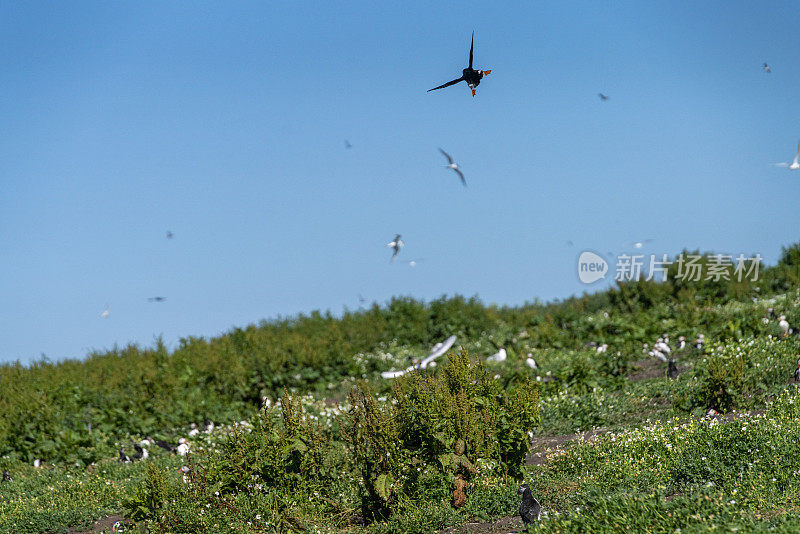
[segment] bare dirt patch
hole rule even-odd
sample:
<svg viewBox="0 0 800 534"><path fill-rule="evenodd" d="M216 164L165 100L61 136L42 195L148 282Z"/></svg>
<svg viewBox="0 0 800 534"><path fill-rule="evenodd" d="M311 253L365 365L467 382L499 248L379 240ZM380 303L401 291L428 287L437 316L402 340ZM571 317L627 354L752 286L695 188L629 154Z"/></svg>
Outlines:
<svg viewBox="0 0 800 534"><path fill-rule="evenodd" d="M116 532L115 527L118 522L126 527L133 523L131 521L126 519L122 515L115 514L102 518L96 521L89 530L79 530L73 527L69 529L69 534L91 534Z"/></svg>
<svg viewBox="0 0 800 534"><path fill-rule="evenodd" d="M576 441L590 441L607 432L607 429L597 429L580 433L561 435L536 437L531 440L531 451L526 458L526 465L544 465L547 461L548 454L558 450L563 450L567 444Z"/></svg>
<svg viewBox="0 0 800 534"><path fill-rule="evenodd" d="M505 517L493 522L479 522L469 523L437 532L439 534L506 534L524 532L522 520L518 517Z"/></svg>

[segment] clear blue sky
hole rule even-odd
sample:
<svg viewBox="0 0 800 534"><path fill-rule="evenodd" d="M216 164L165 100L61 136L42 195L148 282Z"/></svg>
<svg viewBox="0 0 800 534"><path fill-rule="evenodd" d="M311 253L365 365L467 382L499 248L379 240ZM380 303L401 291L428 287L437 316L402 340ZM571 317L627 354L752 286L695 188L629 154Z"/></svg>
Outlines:
<svg viewBox="0 0 800 534"><path fill-rule="evenodd" d="M486 303L513 304L582 292L575 265L580 250L620 251L627 240L655 239L644 251L673 254L685 247L731 253L758 253L774 264L782 246L800 239L800 173L770 166L793 158L800 133L800 8L796 2L401 2L221 2L158 2L4 2L0 13L0 361L83 357L87 351L135 342L148 346L160 334L172 346L182 336L210 336L264 319L320 309L335 312L358 308L358 294L381 303L395 294L428 299L447 294L477 295ZM471 31L475 30L475 67L492 70L473 100L464 84L426 94L427 89L459 76L466 63ZM398 232L407 243L399 258L425 258L416 268L390 262L386 244ZM452 153L466 174L468 189L445 167L437 146ZM152 296L168 297L162 304L146 302ZM108 303L110 317L98 316Z"/></svg>

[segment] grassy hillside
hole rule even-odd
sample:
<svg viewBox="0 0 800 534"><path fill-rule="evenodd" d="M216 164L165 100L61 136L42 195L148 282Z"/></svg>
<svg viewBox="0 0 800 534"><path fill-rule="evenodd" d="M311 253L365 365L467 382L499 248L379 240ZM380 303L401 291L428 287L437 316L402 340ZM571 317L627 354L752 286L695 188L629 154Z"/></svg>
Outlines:
<svg viewBox="0 0 800 534"><path fill-rule="evenodd" d="M758 281L630 282L607 291L551 303L500 309L457 296L424 303L407 297L338 317L320 313L252 325L212 339L184 338L172 352L159 342L149 349L132 346L89 355L85 360L0 366L0 468L8 470L14 481L0 484L0 530L11 532L63 531L118 512L136 521L136 528L168 532L334 531L429 532L475 520L486 521L516 514L518 481L527 480L547 511L540 528L555 531L613 531L625 527L663 531L723 528L796 530L798 503L798 390L789 382L800 354L800 340L782 336L776 321L763 322L767 307L786 315L791 324L800 326L800 245L785 248L778 264L763 271ZM642 343L651 343L663 333L691 340L703 332L708 342L703 350L686 349L677 355L679 377L666 378L666 365L642 353ZM174 443L203 421L215 422L216 431L190 436L188 458L151 446L149 459L122 465L115 461L120 449L132 456L133 442L149 437ZM438 366L391 381L379 377L382 371L404 368L450 334L458 335L457 345ZM554 437L596 429L601 436L558 452L530 450ZM483 363L502 346L509 352L505 363ZM730 416L719 420L699 419L711 408ZM610 345L605 354L583 347L588 341ZM530 352L540 367L533 371L523 362ZM192 467L189 484L182 482L182 466ZM38 458L46 468L31 467Z"/></svg>

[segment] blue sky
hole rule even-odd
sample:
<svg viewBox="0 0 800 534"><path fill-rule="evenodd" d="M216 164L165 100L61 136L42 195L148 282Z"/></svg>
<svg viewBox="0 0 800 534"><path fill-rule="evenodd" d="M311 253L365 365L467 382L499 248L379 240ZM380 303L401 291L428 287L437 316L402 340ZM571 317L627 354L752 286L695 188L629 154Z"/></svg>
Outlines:
<svg viewBox="0 0 800 534"><path fill-rule="evenodd" d="M358 294L378 303L398 294L427 299L457 293L504 305L583 292L575 262L581 250L621 252L628 240L654 239L643 251L674 254L685 248L760 255L774 264L782 246L800 240L800 174L770 164L792 160L800 134L800 40L800 6L795 2L626 2L472 3L468 2L334 3L17 2L0 5L0 361L82 357L89 351L135 342L148 346L160 334L170 345L183 336L209 336L275 316L358 307ZM466 63L471 31L475 30L475 67L492 70L473 99L464 83L428 94L427 89L457 77ZM392 252L384 246L397 232L404 236L400 259L425 258L415 267L388 261ZM463 168L469 187L463 188L436 148L449 151ZM164 303L148 303L151 296L167 296ZM98 316L108 304L109 318Z"/></svg>

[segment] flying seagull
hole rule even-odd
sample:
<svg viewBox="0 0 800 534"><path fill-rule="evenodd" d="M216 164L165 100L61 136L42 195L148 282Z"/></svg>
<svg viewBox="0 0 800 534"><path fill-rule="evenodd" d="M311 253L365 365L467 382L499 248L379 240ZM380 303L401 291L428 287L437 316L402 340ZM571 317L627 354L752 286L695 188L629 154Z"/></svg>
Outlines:
<svg viewBox="0 0 800 534"><path fill-rule="evenodd" d="M796 170L800 169L800 162L798 161L800 158L800 142L798 142L798 148L794 159L791 164L785 162L774 164L777 166L782 167L786 167L790 170Z"/></svg>
<svg viewBox="0 0 800 534"><path fill-rule="evenodd" d="M345 145L345 148L348 149L352 148L352 144L347 140L344 141Z"/></svg>
<svg viewBox="0 0 800 534"><path fill-rule="evenodd" d="M492 70L473 70L473 55L474 35L474 31L473 31L469 57L469 66L462 70L462 77L451 81L429 90L428 92L436 90L453 85L462 81L466 81L472 92L472 96L474 97L476 93L476 89L484 75L490 74Z"/></svg>
<svg viewBox="0 0 800 534"><path fill-rule="evenodd" d="M147 300L150 302L162 302L166 300L166 297L158 296L154 297L149 297Z"/></svg>
<svg viewBox="0 0 800 534"><path fill-rule="evenodd" d="M541 506L537 499L533 497L530 487L526 484L522 484L518 489L518 494L522 495L522 501L520 505L519 512L525 527L527 533L529 524L540 519L541 513Z"/></svg>
<svg viewBox="0 0 800 534"><path fill-rule="evenodd" d="M440 152L445 156L449 163L444 167L451 169L456 172L459 176L463 184L466 188L466 183L465 178L459 167L457 163L455 163L452 157L446 152L441 148L439 148Z"/></svg>
<svg viewBox="0 0 800 534"><path fill-rule="evenodd" d="M173 238L173 234L172 232L168 230L166 233L166 237L169 239L171 239Z"/></svg>
<svg viewBox="0 0 800 534"><path fill-rule="evenodd" d="M110 314L110 309L108 305L107 304L105 308L102 313L101 311L100 317L103 318L108 318Z"/></svg>
<svg viewBox="0 0 800 534"><path fill-rule="evenodd" d="M599 98L604 102L608 100L609 98L608 96L602 93L598 93Z"/></svg>
<svg viewBox="0 0 800 534"><path fill-rule="evenodd" d="M456 341L456 336L454 335L448 338L443 342L438 343L432 347L431 351L427 357L419 362L403 370L382 372L381 376L386 379L396 378L416 369L424 369L435 362L434 360L446 353Z"/></svg>
<svg viewBox="0 0 800 534"><path fill-rule="evenodd" d="M771 68L765 61L762 66L762 70L766 73L771 73Z"/></svg>
<svg viewBox="0 0 800 534"><path fill-rule="evenodd" d="M632 247L638 249L642 248L644 245L653 241L653 239L644 239L646 240L638 241L632 241L625 244L626 247Z"/></svg>
<svg viewBox="0 0 800 534"><path fill-rule="evenodd" d="M401 239L401 235L396 233L394 240L386 245L387 247L392 248L394 252L390 260L390 263L394 261L400 249L404 246L404 242Z"/></svg>

